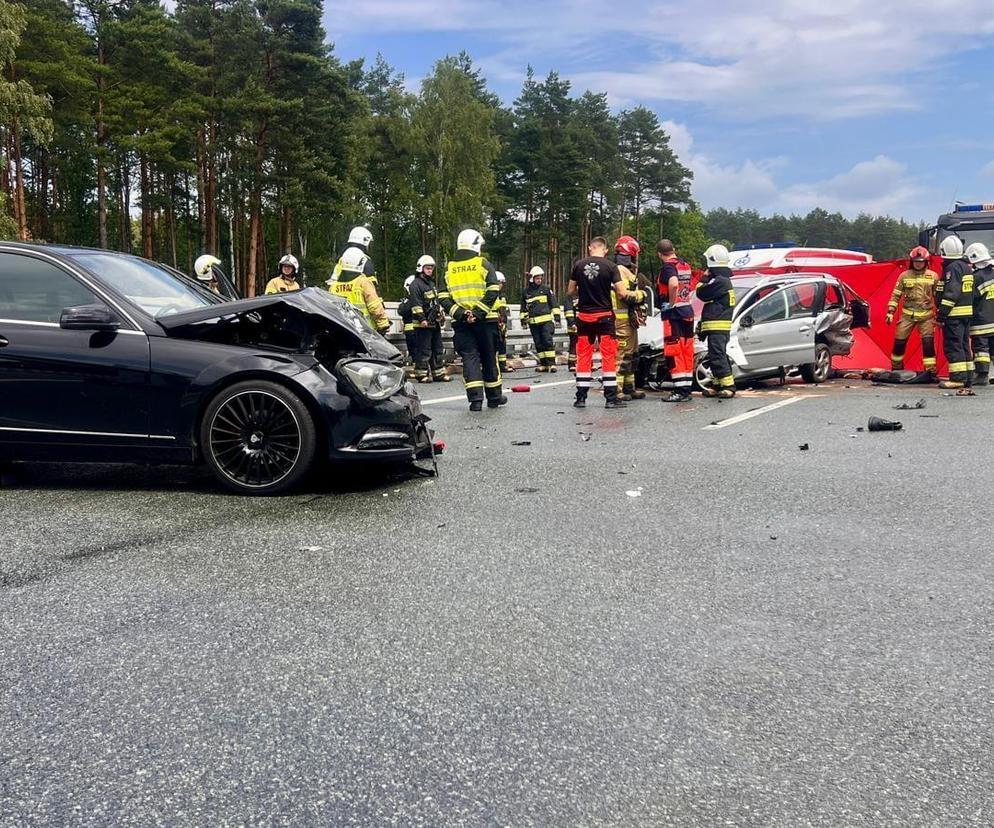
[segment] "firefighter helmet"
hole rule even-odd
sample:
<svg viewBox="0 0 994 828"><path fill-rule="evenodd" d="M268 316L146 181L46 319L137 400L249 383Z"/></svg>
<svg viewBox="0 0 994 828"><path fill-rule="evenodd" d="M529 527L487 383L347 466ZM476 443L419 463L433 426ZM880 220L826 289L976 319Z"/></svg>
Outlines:
<svg viewBox="0 0 994 828"><path fill-rule="evenodd" d="M983 268L990 264L992 260L989 249L982 243L977 242L971 244L966 248L965 255L967 259L974 268Z"/></svg>
<svg viewBox="0 0 994 828"><path fill-rule="evenodd" d="M211 281L214 277L212 270L213 268L221 265L221 260L214 256L209 254L203 254L196 259L194 265L195 276L202 281Z"/></svg>
<svg viewBox="0 0 994 828"><path fill-rule="evenodd" d="M927 249L922 246L916 246L910 251L909 258L910 261L928 261L930 257Z"/></svg>
<svg viewBox="0 0 994 828"><path fill-rule="evenodd" d="M963 257L964 253L964 246L962 241L957 235L949 235L940 242L939 250L942 257L946 259L958 259Z"/></svg>
<svg viewBox="0 0 994 828"><path fill-rule="evenodd" d="M418 260L416 266L416 273L421 274L425 266L435 267L436 263L433 257L429 255L422 255Z"/></svg>
<svg viewBox="0 0 994 828"><path fill-rule="evenodd" d="M352 229L349 236L348 243L362 246L368 248L373 239L372 233L364 226L357 226Z"/></svg>
<svg viewBox="0 0 994 828"><path fill-rule="evenodd" d="M459 233L457 239L457 248L460 250L470 250L479 253L484 243L484 239L480 233L473 229L466 229Z"/></svg>
<svg viewBox="0 0 994 828"><path fill-rule="evenodd" d="M279 260L279 266L281 273L283 265L292 265L295 276L299 269L299 263L296 257L291 254L286 254Z"/></svg>
<svg viewBox="0 0 994 828"><path fill-rule="evenodd" d="M356 247L350 247L342 255L340 262L342 272L363 273L369 257L363 251Z"/></svg>
<svg viewBox="0 0 994 828"><path fill-rule="evenodd" d="M406 278L403 284L403 288L406 294L410 292L410 287L416 277L412 275Z"/></svg>
<svg viewBox="0 0 994 828"><path fill-rule="evenodd" d="M709 268L718 266L727 267L730 260L730 255L728 250L724 245L716 244L711 246L706 250L704 255L706 263Z"/></svg>
<svg viewBox="0 0 994 828"><path fill-rule="evenodd" d="M506 278L503 272L497 270L495 273L497 280L500 284L504 284L506 282Z"/></svg>
<svg viewBox="0 0 994 828"><path fill-rule="evenodd" d="M630 236L626 235L617 239L615 246L615 252L627 256L633 260L638 258L640 251L640 246L636 239Z"/></svg>

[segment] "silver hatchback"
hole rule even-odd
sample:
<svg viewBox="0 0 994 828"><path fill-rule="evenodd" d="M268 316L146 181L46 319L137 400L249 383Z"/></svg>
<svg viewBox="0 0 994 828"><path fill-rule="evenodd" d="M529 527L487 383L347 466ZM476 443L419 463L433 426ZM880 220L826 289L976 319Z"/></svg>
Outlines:
<svg viewBox="0 0 994 828"><path fill-rule="evenodd" d="M833 275L819 273L732 277L736 300L728 351L736 380L747 381L786 376L796 370L809 383L823 383L830 375L832 358L849 354L853 346L853 329L869 326L869 304ZM642 333L637 374L643 385L668 387L672 361L666 353L661 318L652 315ZM706 388L712 380L705 342L695 342L695 385Z"/></svg>

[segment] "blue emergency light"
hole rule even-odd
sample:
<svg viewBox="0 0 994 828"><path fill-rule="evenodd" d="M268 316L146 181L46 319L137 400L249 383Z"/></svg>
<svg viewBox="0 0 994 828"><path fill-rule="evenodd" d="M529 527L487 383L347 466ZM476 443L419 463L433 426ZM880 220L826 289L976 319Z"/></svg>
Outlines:
<svg viewBox="0 0 994 828"><path fill-rule="evenodd" d="M966 204L956 203L954 210L957 213L981 212L994 211L994 203Z"/></svg>

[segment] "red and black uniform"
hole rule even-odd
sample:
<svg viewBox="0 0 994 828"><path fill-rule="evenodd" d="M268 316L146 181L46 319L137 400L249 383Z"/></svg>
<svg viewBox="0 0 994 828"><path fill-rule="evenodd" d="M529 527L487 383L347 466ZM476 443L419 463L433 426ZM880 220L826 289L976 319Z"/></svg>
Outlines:
<svg viewBox="0 0 994 828"><path fill-rule="evenodd" d="M705 303L701 315L700 329L701 335L707 339L709 361L712 375L717 390L734 392L735 385L731 366L727 354L727 346L729 341L735 302L734 288L731 280L732 272L728 267L711 267L696 288L697 297Z"/></svg>
<svg viewBox="0 0 994 828"><path fill-rule="evenodd" d="M574 265L569 279L577 285L577 352L576 395L578 401L585 400L592 382L592 371L594 348L598 345L602 359L602 377L605 397L608 402L614 404L617 399L617 339L615 333L615 321L612 299L615 284L622 281L622 276L617 266L607 258L591 256L578 260Z"/></svg>
<svg viewBox="0 0 994 828"><path fill-rule="evenodd" d="M689 394L691 390L694 370L694 312L691 302L691 292L692 270L690 265L674 255L662 263L659 279L659 295L661 306L665 306L661 313L662 319L668 324L669 330L665 343L674 346L674 365L671 374L675 390L682 394ZM675 296L670 295L669 285L672 278L677 278L678 288Z"/></svg>
<svg viewBox="0 0 994 828"><path fill-rule="evenodd" d="M970 330L973 311L973 275L970 265L963 259L944 261L941 292L937 287L937 295L942 296L937 311L937 318L943 326L943 344L949 372L949 387L971 387L974 368L970 343Z"/></svg>

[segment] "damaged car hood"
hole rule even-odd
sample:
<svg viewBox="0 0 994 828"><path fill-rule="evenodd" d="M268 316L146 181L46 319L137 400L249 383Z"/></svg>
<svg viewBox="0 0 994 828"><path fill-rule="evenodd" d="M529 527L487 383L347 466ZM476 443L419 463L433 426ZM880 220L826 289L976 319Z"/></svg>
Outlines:
<svg viewBox="0 0 994 828"><path fill-rule="evenodd" d="M246 316L266 310L283 308L296 311L308 317L327 323L355 338L369 355L383 360L394 361L402 356L400 351L379 335L351 305L348 301L321 289L312 287L300 291L259 296L254 298L230 301L192 310L179 312L156 318L156 322L171 336L183 336L183 331L200 324Z"/></svg>

